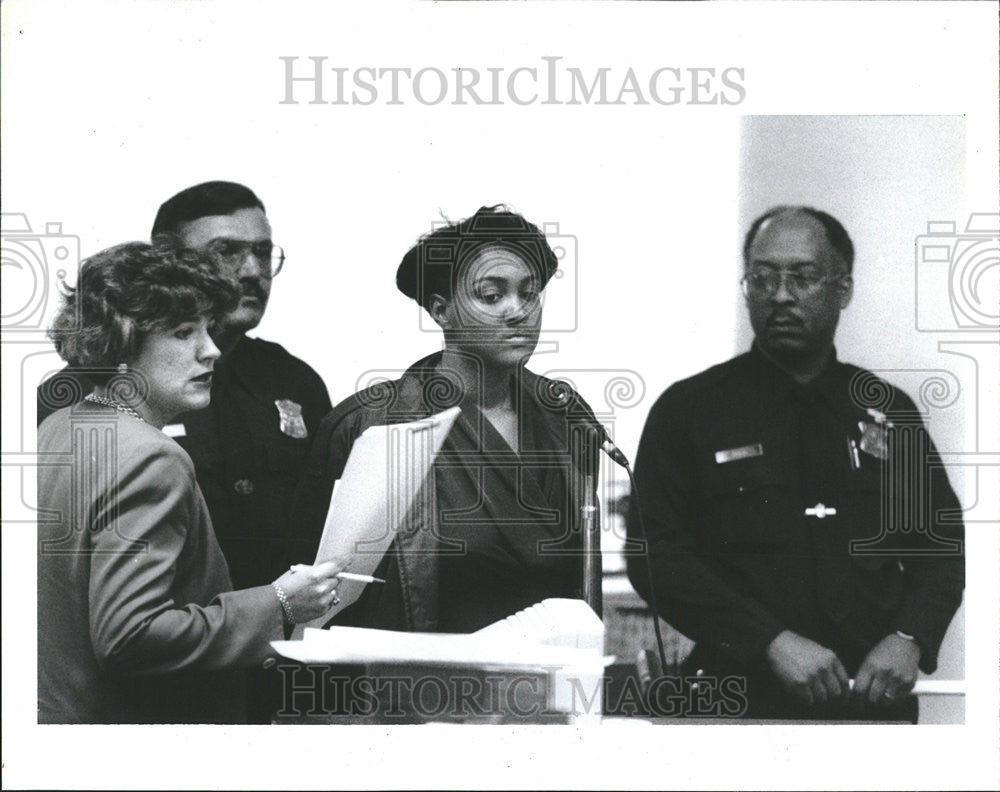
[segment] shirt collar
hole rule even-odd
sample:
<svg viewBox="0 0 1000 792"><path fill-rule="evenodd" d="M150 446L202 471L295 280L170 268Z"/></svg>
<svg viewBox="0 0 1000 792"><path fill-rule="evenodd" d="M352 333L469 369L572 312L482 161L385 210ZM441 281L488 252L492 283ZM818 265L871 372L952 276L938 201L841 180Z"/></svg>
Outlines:
<svg viewBox="0 0 1000 792"><path fill-rule="evenodd" d="M229 353L215 363L213 375L213 390L225 390L233 380L240 380L244 386L249 387L254 374L256 374L257 362L245 335L240 337Z"/></svg>
<svg viewBox="0 0 1000 792"><path fill-rule="evenodd" d="M839 414L844 414L845 408L850 408L849 384L845 376L846 369L839 361L834 347L820 374L807 384L798 383L794 378L765 356L755 341L747 357L749 370L762 389L771 397L777 399L789 398L795 395L801 395L809 399L816 397Z"/></svg>
<svg viewBox="0 0 1000 792"><path fill-rule="evenodd" d="M475 397L465 394L438 370L443 353L439 351L419 360L408 368L401 378L399 386L399 397L390 412L409 414L415 416L433 414L458 404L465 410L481 411L481 406ZM523 419L531 423L534 429L552 433L551 422L565 421L566 404L549 404L539 393L540 377L522 366L519 377L519 383L512 383L512 387L520 386L520 396L514 403L521 405Z"/></svg>

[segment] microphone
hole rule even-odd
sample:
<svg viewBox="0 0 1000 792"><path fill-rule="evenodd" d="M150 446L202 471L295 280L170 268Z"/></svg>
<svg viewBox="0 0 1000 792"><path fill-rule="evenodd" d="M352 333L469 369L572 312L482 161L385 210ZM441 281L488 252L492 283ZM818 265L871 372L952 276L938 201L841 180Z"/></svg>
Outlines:
<svg viewBox="0 0 1000 792"><path fill-rule="evenodd" d="M599 422L591 410L583 403L578 395L574 394L572 406L582 414L592 429L597 433L601 450L611 459L625 470L629 478L631 495L637 519L639 534L644 542L646 539L646 533L639 502L639 494L629 460L613 441L603 424ZM665 650L659 620L659 608L656 595L651 560L647 552L644 565L650 594L649 603L651 609L654 632L661 669L664 673L667 667Z"/></svg>
<svg viewBox="0 0 1000 792"><path fill-rule="evenodd" d="M549 385L557 401L567 402L568 414L582 416L586 423L596 432L601 450L616 463L628 471L631 467L628 459L612 440L606 428L597 418L591 409L573 389L565 382L557 380Z"/></svg>
<svg viewBox="0 0 1000 792"><path fill-rule="evenodd" d="M601 450L617 464L624 468L627 472L630 470L630 464L627 458L624 454L611 439L605 427L601 423L596 423L596 427L598 431L601 442L600 446Z"/></svg>

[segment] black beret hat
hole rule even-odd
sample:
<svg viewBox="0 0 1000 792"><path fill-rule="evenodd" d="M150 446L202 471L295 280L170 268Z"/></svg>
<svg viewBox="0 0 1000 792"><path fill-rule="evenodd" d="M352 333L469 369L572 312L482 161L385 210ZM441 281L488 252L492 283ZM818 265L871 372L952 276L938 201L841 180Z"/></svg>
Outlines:
<svg viewBox="0 0 1000 792"><path fill-rule="evenodd" d="M502 205L490 207L482 207L471 217L458 223L446 225L421 238L404 256L397 270L396 283L400 291L427 309L431 294L437 293L449 299L460 271L473 254L488 246L501 246L518 254L535 270L543 287L556 271L558 264L556 255L537 226Z"/></svg>

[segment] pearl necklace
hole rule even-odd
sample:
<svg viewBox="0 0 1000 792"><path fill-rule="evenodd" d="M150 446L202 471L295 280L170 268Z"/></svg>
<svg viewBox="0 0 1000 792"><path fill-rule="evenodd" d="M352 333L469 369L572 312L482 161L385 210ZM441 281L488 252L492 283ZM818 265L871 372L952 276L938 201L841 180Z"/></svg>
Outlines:
<svg viewBox="0 0 1000 792"><path fill-rule="evenodd" d="M128 415L144 423L144 419L132 407L92 393L86 396L84 400L94 403L110 407L118 411Z"/></svg>

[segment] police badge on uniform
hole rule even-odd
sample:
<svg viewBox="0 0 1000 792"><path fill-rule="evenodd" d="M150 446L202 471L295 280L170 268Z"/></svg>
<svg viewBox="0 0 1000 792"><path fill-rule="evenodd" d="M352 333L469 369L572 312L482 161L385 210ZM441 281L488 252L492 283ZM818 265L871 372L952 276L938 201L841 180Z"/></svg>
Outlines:
<svg viewBox="0 0 1000 792"><path fill-rule="evenodd" d="M299 439L307 438L308 432L303 418L301 405L288 399L279 399L274 402L279 412L281 432L291 437Z"/></svg>
<svg viewBox="0 0 1000 792"><path fill-rule="evenodd" d="M888 421L884 413L870 408L866 411L873 417L875 423L857 422L862 435L859 444L860 450L884 462L888 457L887 429L893 428L892 422Z"/></svg>

